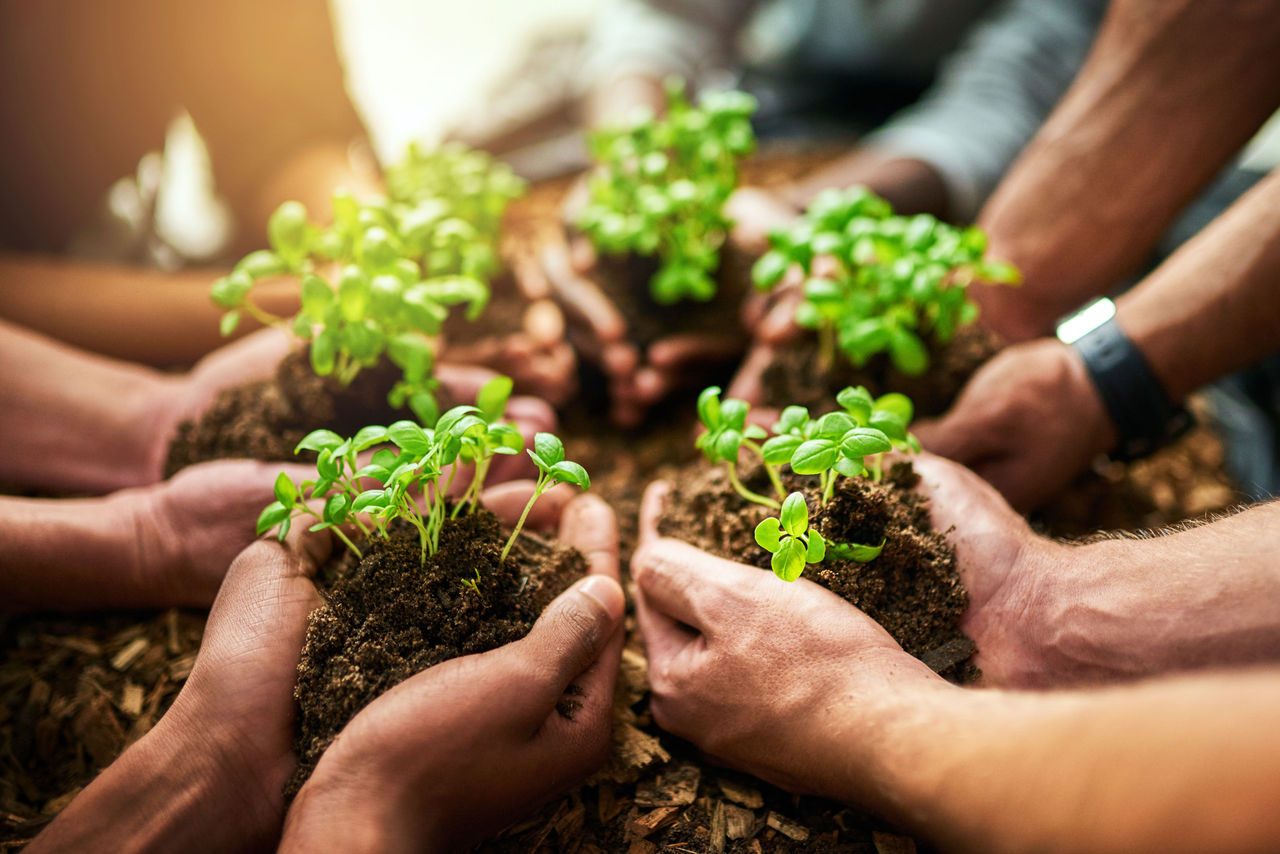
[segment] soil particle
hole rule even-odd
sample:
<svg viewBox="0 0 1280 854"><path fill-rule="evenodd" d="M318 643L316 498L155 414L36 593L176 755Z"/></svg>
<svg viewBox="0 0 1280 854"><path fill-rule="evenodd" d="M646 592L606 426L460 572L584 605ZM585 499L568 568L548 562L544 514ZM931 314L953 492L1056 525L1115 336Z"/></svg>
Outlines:
<svg viewBox="0 0 1280 854"><path fill-rule="evenodd" d="M835 365L824 370L819 367L817 340L813 335L804 335L789 347L782 349L764 374L764 393L766 405L778 408L792 404L815 408L834 408L835 393L847 386L864 385L874 396L893 391L905 394L913 400L918 417L929 417L942 414L950 406L973 373L1000 349L1000 341L995 335L975 326L961 328L947 345L930 344L930 370L920 376L908 376L894 368L887 355L877 355L861 368L855 367L842 356L838 356Z"/></svg>
<svg viewBox="0 0 1280 854"><path fill-rule="evenodd" d="M181 422L171 443L165 469L166 477L187 466L210 460L229 458L292 461L295 445L310 431L325 427L346 436L369 424L386 424L406 415L406 411L395 411L387 401L387 395L399 376L399 371L387 361L360 372L350 386L342 387L333 377L316 377L304 351L295 351L282 360L273 379L243 384L223 390L198 420Z"/></svg>
<svg viewBox="0 0 1280 854"><path fill-rule="evenodd" d="M585 560L578 551L531 533L522 535L505 563L498 563L506 535L493 514L483 510L446 523L442 531L439 550L422 564L417 531L406 524L394 529L389 541L368 541L362 560L345 551L323 568L319 577L325 603L311 615L295 693L300 708L295 748L300 763L286 790L295 795L335 736L359 711L383 693L418 672L449 659L493 649L524 636L547 605L587 571Z"/></svg>
<svg viewBox="0 0 1280 854"><path fill-rule="evenodd" d="M862 478L840 478L830 501L820 509L814 477L784 476L787 491L805 491L811 511L810 524L829 541L874 545L884 542L883 553L869 564L832 560L806 568L804 576L845 598L881 625L913 656L947 664L944 675L968 678L974 675L964 664L974 650L958 627L968 598L957 571L954 551L931 525L927 500L912 489L919 480L909 462L897 463L879 484ZM734 492L722 467L703 466L677 482L658 527L662 534L681 538L716 555L768 570L771 556L754 541L754 527L771 512L745 501ZM749 488L767 492L768 481L759 472L745 480ZM956 661L956 646L967 652Z"/></svg>

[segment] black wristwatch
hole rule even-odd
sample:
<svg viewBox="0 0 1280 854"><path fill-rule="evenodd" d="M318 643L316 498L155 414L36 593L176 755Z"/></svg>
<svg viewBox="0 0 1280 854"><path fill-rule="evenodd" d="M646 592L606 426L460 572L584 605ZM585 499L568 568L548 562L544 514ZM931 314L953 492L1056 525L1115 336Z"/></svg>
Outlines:
<svg viewBox="0 0 1280 854"><path fill-rule="evenodd" d="M1186 408L1171 401L1144 355L1116 323L1114 302L1103 298L1091 304L1058 325L1058 337L1079 354L1098 393L1116 428L1119 439L1116 447L1109 455L1116 460L1131 461L1148 455L1186 433L1194 421Z"/></svg>

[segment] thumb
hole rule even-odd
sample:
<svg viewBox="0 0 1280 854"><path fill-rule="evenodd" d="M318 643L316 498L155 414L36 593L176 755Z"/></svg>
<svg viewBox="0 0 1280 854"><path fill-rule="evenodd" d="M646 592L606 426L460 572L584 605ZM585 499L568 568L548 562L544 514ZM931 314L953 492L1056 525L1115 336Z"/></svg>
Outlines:
<svg viewBox="0 0 1280 854"><path fill-rule="evenodd" d="M617 580L605 575L592 575L577 582L549 605L528 635L517 643L522 654L537 667L538 672L549 674L540 687L542 699L548 707L557 702L569 685L597 660L622 624L625 608L624 594Z"/></svg>

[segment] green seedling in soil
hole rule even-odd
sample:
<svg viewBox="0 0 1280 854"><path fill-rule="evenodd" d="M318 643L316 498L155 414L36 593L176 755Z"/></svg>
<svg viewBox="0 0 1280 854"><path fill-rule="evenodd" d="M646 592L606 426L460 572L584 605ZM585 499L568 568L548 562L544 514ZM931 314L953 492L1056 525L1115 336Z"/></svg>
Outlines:
<svg viewBox="0 0 1280 854"><path fill-rule="evenodd" d="M732 488L743 499L781 512L779 517L767 519L756 528L756 540L773 555L773 570L786 581L798 578L806 564L822 562L824 556L867 563L879 555L885 543L874 546L849 543L824 543L816 531L807 537L808 509L800 493L785 494L780 477L781 466L789 466L794 474L817 477L820 506L831 500L838 477L865 477L878 482L883 477L883 454L894 450L906 453L918 452L921 446L908 429L914 413L911 400L894 392L874 399L864 387L846 387L837 396L838 410L813 418L804 406L785 406L771 432L747 423L749 405L737 399L720 400L720 388L708 387L698 397L698 416L705 429L695 443L709 461L725 465ZM752 491L742 483L736 466L744 449L758 458L781 502Z"/></svg>
<svg viewBox="0 0 1280 854"><path fill-rule="evenodd" d="M478 318L490 299L489 277L496 271L498 224L506 204L523 186L508 169L475 152L451 148L437 155L414 149L389 179L392 197L362 202L343 192L333 195L330 226L312 224L305 207L296 201L282 204L268 222L270 249L253 252L240 261L233 272L213 284L212 300L226 311L220 324L224 336L232 333L246 313L266 325L283 328L309 344L311 366L318 376L333 376L341 385L349 385L362 369L376 365L384 355L403 372L388 398L394 408L408 405L421 422L434 422L438 412L435 395L433 336L438 334L453 307L465 306L468 319ZM276 317L253 301L252 292L257 281L288 276L299 282L301 309L292 318Z"/></svg>
<svg viewBox="0 0 1280 854"><path fill-rule="evenodd" d="M566 483L574 485L585 491L590 488L590 478L585 469L579 464L566 459L563 444L559 438L549 433L536 433L533 449L526 451L540 472L533 493L523 510L501 554L500 562L505 560L536 501L546 490L558 483Z"/></svg>
<svg viewBox="0 0 1280 854"><path fill-rule="evenodd" d="M497 377L481 389L475 406L457 406L443 413L430 428L406 419L387 426L367 426L348 439L328 430L314 430L300 442L295 452L315 451L317 476L296 484L282 472L275 484L275 501L263 509L256 527L260 535L276 529L281 541L287 536L294 518L307 515L316 519L310 530L331 530L359 557L362 552L344 530L345 525L357 529L363 538L389 539L392 524L401 520L417 530L423 561L438 550L441 530L448 519L476 511L492 459L497 455L515 455L524 450L524 439L515 427L501 420L512 385L507 377ZM471 480L450 511L447 500L463 463L472 463ZM552 475L587 488L589 481L580 466L566 462ZM563 461L563 448L551 434L537 434L537 448L556 442ZM546 488L541 478L524 516ZM519 531L518 526L502 555L504 559ZM365 489L371 481L379 485Z"/></svg>
<svg viewBox="0 0 1280 854"><path fill-rule="evenodd" d="M746 424L750 405L739 399L720 400L721 388L712 386L700 393L697 403L698 416L706 431L697 438L696 446L710 462L724 464L732 487L744 500L777 510L785 493L774 461L770 461L758 441L767 438L768 434L761 426ZM737 469L740 452L744 447L758 458L777 495L777 500L755 493L742 484Z"/></svg>
<svg viewBox="0 0 1280 854"><path fill-rule="evenodd" d="M661 265L649 284L653 301L666 306L684 299L709 301L717 290L713 276L719 264L719 252L731 225L723 208L738 183L738 161L753 150L756 143L749 119L757 106L753 97L739 91L707 92L695 107L687 98L683 80L667 81L667 110L662 118L643 113L625 126L598 131L588 140L596 168L590 180L590 199L577 224L602 253L658 256Z"/></svg>
<svg viewBox="0 0 1280 854"><path fill-rule="evenodd" d="M906 375L919 375L929 367L928 344L946 345L959 328L975 321L978 309L966 293L971 282L1016 284L1021 277L1011 264L985 259L987 239L978 227L956 228L927 215L895 216L887 201L860 187L849 190L828 190L818 196L799 222L770 236L771 249L754 265L753 278L758 288L774 288L794 268L804 274L803 298L794 315L799 326L816 331L819 344L819 368L829 370L839 350L857 367L879 353L887 353L895 367Z"/></svg>
<svg viewBox="0 0 1280 854"><path fill-rule="evenodd" d="M808 508L802 493L792 492L783 503L778 517L769 517L760 522L754 533L756 543L772 554L771 567L777 576L786 581L794 581L798 579L807 565L821 563L827 554L827 543L817 530L810 530Z"/></svg>

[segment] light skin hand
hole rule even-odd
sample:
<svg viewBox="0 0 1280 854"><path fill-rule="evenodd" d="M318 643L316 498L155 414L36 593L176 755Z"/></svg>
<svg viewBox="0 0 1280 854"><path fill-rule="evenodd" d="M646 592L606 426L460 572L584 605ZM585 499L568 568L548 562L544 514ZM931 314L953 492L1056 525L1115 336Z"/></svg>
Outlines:
<svg viewBox="0 0 1280 854"><path fill-rule="evenodd" d="M949 412L939 419L919 423L914 431L927 449L968 466L994 485L1018 510L1032 510L1062 490L1098 456L1116 444L1115 430L1080 358L1068 346L1048 338L1006 348L974 374Z"/></svg>
<svg viewBox="0 0 1280 854"><path fill-rule="evenodd" d="M609 506L589 495L566 501L567 493L554 489L535 507L536 521L559 523L560 538L584 551L592 573L552 603L526 638L491 652L449 661L411 678L364 709L337 738L298 797L288 816L282 850L306 850L337 845L345 850L458 850L529 813L604 763L609 747L613 688L622 644L623 595L618 582L617 526ZM486 504L501 516L514 517L527 499L529 484L509 484L486 493ZM556 709L567 700L575 706L569 717Z"/></svg>

